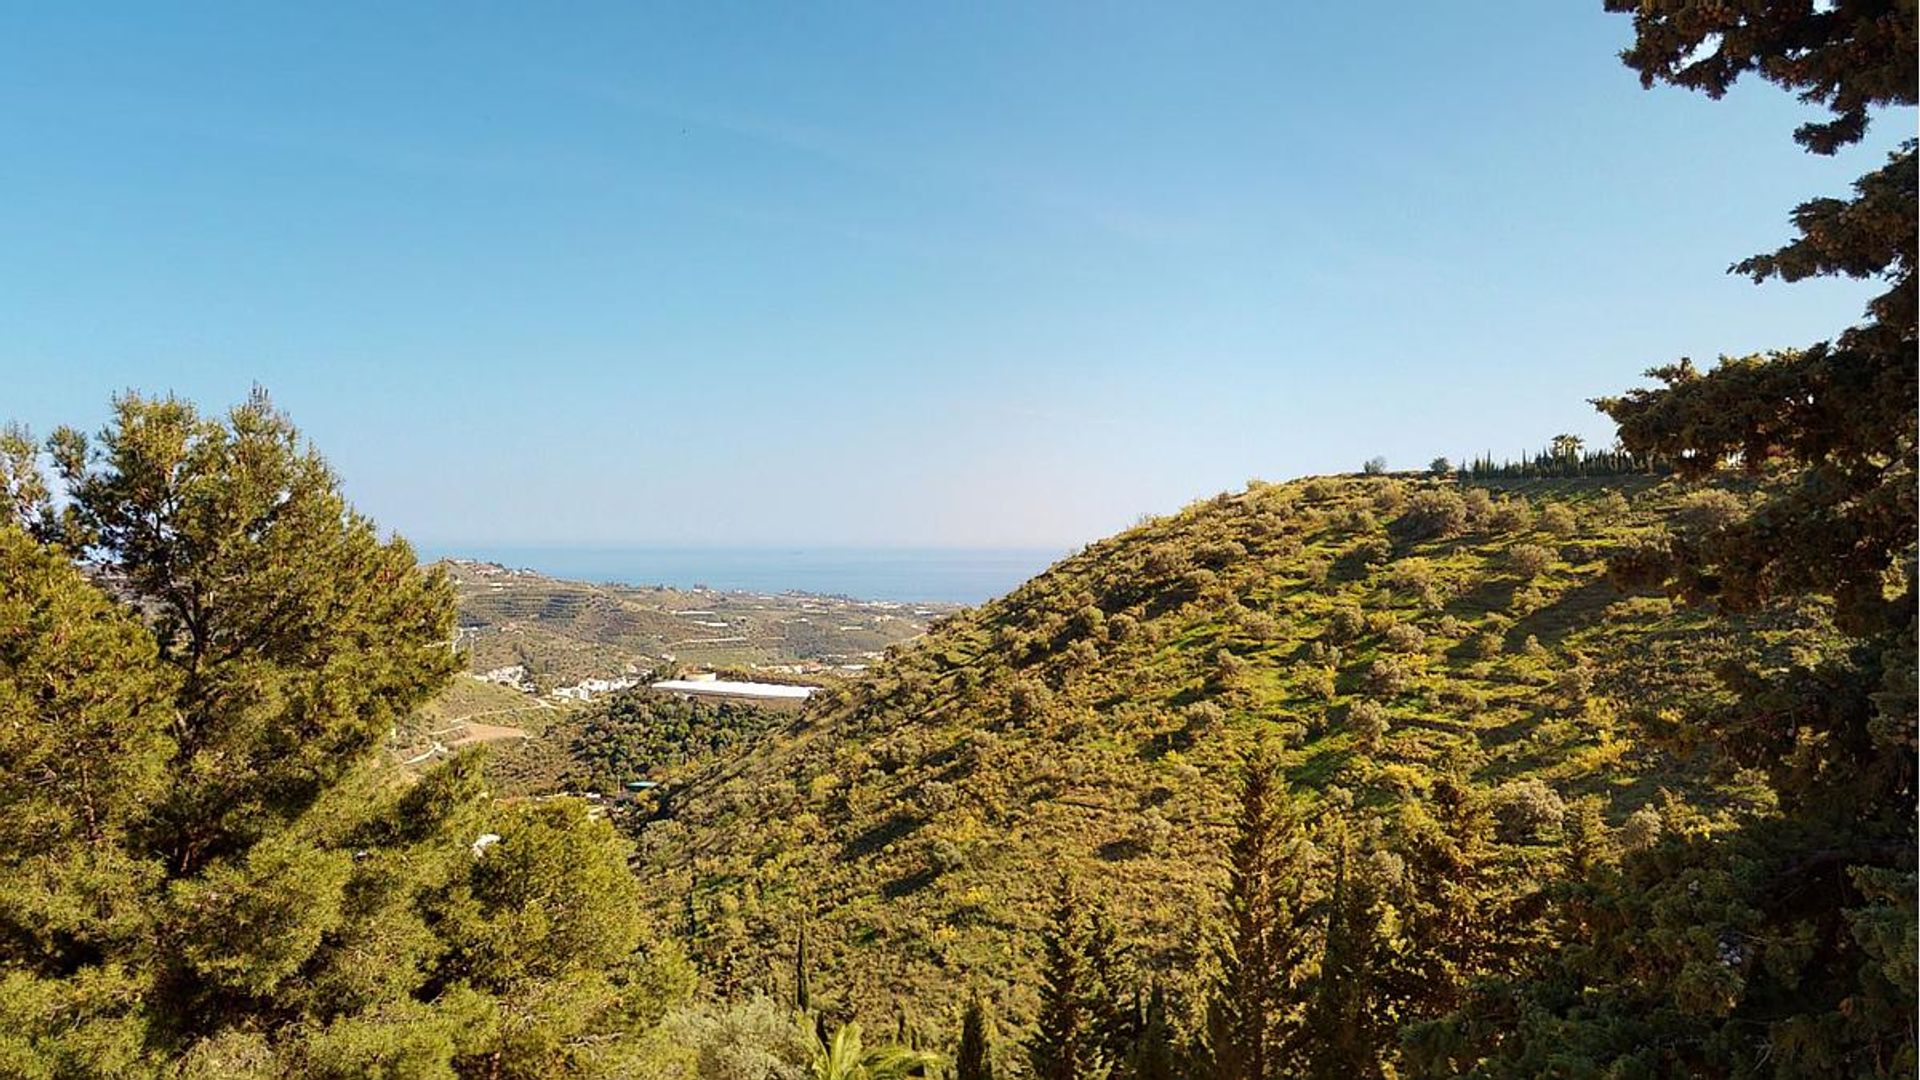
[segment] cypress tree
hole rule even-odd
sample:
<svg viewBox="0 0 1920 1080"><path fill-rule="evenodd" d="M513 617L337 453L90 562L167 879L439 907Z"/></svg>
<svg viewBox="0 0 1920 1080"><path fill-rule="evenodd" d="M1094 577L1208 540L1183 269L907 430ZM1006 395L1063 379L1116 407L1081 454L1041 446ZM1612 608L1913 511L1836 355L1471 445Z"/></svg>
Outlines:
<svg viewBox="0 0 1920 1080"><path fill-rule="evenodd" d="M1128 1057L1130 1080L1174 1080L1176 1065L1163 988L1159 981L1155 980L1142 1015L1139 1034Z"/></svg>
<svg viewBox="0 0 1920 1080"><path fill-rule="evenodd" d="M1092 906L1087 920L1084 947L1087 975L1084 997L1090 1032L1102 1058L1109 1063L1123 1062L1138 1033L1139 1023L1137 992L1132 989L1131 958L1105 903L1097 900Z"/></svg>
<svg viewBox="0 0 1920 1080"><path fill-rule="evenodd" d="M970 997L963 1016L961 1035L957 1050L955 1080L993 1080L993 1025L986 1004L976 990Z"/></svg>
<svg viewBox="0 0 1920 1080"><path fill-rule="evenodd" d="M1394 849L1406 868L1407 887L1401 899L1408 947L1391 974L1394 995L1419 1016L1431 1016L1458 1007L1469 984L1478 977L1501 971L1513 952L1524 942L1529 922L1522 910L1506 902L1508 887L1494 866L1492 814L1460 774L1444 773L1436 778L1427 803L1403 807L1395 825Z"/></svg>
<svg viewBox="0 0 1920 1080"><path fill-rule="evenodd" d="M1354 852L1345 826L1340 824L1329 894L1326 900L1320 967L1305 1017L1306 1074L1316 1080L1368 1080L1382 1075L1379 1057L1385 1031L1391 1027L1377 984L1380 974L1380 910L1377 885L1369 859Z"/></svg>
<svg viewBox="0 0 1920 1080"><path fill-rule="evenodd" d="M1058 888L1053 914L1044 938L1045 961L1040 1010L1035 1032L1028 1044L1028 1056L1035 1080L1080 1080L1096 1071L1100 1056L1097 1038L1086 1009L1086 996L1090 980L1085 952L1086 918L1079 899L1069 880L1063 878Z"/></svg>
<svg viewBox="0 0 1920 1080"><path fill-rule="evenodd" d="M1228 852L1227 925L1214 946L1216 972L1207 1007L1202 1072L1212 1080L1265 1080L1283 1066L1291 1036L1289 1013L1306 944L1301 908L1304 884L1299 872L1305 846L1278 783L1276 766L1262 750L1244 762L1235 837Z"/></svg>

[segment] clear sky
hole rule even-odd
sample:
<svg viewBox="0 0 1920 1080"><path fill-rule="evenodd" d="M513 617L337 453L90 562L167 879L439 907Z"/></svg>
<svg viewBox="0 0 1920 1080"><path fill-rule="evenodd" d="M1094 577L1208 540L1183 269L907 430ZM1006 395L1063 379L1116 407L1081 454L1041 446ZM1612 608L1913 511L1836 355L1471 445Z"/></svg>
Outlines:
<svg viewBox="0 0 1920 1080"><path fill-rule="evenodd" d="M111 393L131 387L224 406L262 382L335 463L360 508L425 543L1067 545L1247 480L1353 469L1375 453L1412 468L1439 454L1522 451L1563 430L1611 440L1586 399L1630 385L1652 363L1818 340L1855 319L1869 289L1848 282L1758 286L1722 274L1728 263L1785 239L1789 207L1813 193L1838 193L1914 122L1885 117L1867 147L1828 161L1800 153L1789 133L1807 110L1772 86L1745 86L1724 102L1640 86L1615 57L1631 27L1587 2L1390 4L8 4L0 63L0 412L34 427L101 424Z"/></svg>

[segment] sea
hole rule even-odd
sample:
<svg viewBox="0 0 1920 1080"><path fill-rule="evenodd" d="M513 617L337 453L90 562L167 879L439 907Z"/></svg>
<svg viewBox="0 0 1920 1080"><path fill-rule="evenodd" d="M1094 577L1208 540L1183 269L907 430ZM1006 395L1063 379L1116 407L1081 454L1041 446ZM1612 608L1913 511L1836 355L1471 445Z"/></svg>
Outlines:
<svg viewBox="0 0 1920 1080"><path fill-rule="evenodd" d="M802 592L870 600L974 605L1004 594L1068 554L1064 549L1028 548L957 549L939 548L695 548L649 547L619 548L515 546L479 546L422 550L423 559L468 558L533 570L558 579L767 593Z"/></svg>

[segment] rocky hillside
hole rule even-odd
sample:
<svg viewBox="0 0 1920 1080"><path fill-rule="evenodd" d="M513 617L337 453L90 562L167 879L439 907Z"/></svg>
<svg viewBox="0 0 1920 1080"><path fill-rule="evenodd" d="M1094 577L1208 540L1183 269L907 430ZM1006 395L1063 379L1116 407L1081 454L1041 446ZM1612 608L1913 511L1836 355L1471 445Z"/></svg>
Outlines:
<svg viewBox="0 0 1920 1080"><path fill-rule="evenodd" d="M796 939L806 926L816 1002L886 1018L885 1001L914 1002L939 1024L967 986L980 987L1015 1025L1032 1016L1039 939L1052 889L1064 873L1107 903L1149 966L1178 987L1192 976L1202 927L1214 914L1239 756L1257 740L1274 746L1300 799L1380 810L1425 799L1440 774L1462 777L1499 822L1497 857L1518 881L1544 882L1554 874L1564 808L1586 801L1620 832L1659 827L1651 811L1669 790L1708 812L1763 798L1756 785L1654 737L1665 718L1726 694L1715 671L1728 656L1760 646L1778 656L1823 640L1821 611L1795 608L1739 625L1613 584L1607 567L1642 544L1734 512L1750 495L1737 487L1697 488L1645 477L1494 482L1472 487L1425 477L1344 477L1265 485L1207 500L1089 547L1000 600L951 617L853 684L817 701L792 725L679 785L639 838L658 920L694 934L696 956L717 988L790 993Z"/></svg>

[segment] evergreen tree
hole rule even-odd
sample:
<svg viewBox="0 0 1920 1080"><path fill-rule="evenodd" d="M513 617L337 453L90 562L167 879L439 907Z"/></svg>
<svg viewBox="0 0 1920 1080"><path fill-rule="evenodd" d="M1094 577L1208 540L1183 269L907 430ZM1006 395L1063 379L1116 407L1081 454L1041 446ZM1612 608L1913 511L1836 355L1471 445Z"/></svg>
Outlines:
<svg viewBox="0 0 1920 1080"><path fill-rule="evenodd" d="M1829 603L1847 646L1783 665L1771 659L1726 668L1729 705L1682 718L1676 734L1768 777L1779 808L1716 833L1703 829L1678 800L1634 814L1632 843L1618 852L1590 807L1570 819L1569 882L1554 895L1561 950L1520 986L1494 985L1417 1042L1426 1075L1533 1076L1543 1074L1820 1077L1909 1076L1915 1072L1915 667L1916 419L1920 399L1915 327L1916 144L1909 139L1846 198L1814 198L1793 213L1798 239L1732 268L1756 281L1842 275L1886 282L1860 324L1808 347L1726 360L1704 374L1685 360L1650 373L1663 385L1601 401L1630 454L1660 458L1691 479L1735 463L1769 480L1749 512L1684 529L1614 560L1615 575L1626 585L1662 584L1680 599L1742 613L1805 597ZM1888 0L1819 5L1779 0L1724 5L1608 0L1609 9L1633 14L1636 42L1623 56L1648 85L1664 81L1719 96L1751 72L1830 110L1795 134L1810 151L1831 154L1861 139L1873 107L1917 101L1913 4Z"/></svg>
<svg viewBox="0 0 1920 1080"><path fill-rule="evenodd" d="M1547 1061L1578 1062L1594 1071L1793 1076L1911 1075L1915 1069L1914 895L1916 890L1916 454L1920 383L1915 331L1916 143L1908 139L1845 198L1814 198L1794 210L1795 240L1732 268L1756 281L1831 276L1880 279L1888 288L1869 303L1864 321L1826 342L1724 361L1706 373L1684 360L1651 372L1661 385L1601 401L1630 453L1661 456L1686 477L1703 477L1731 463L1771 479L1759 504L1734 520L1686 530L1615 561L1616 574L1629 585L1661 583L1684 600L1747 612L1801 597L1829 598L1848 647L1786 665L1759 659L1725 672L1731 705L1685 718L1680 734L1770 778L1779 809L1718 836L1671 826L1624 855L1617 874L1597 862L1580 910L1604 934L1567 951L1525 994L1526 1023L1495 1036L1496 1026L1463 1016L1459 1030L1485 1033L1488 1070L1519 1076ZM1829 111L1794 134L1810 151L1829 155L1861 140L1874 107L1914 104L1919 97L1912 3L1901 0L1852 0L1827 6L1784 0L1723 4L1607 0L1608 9L1633 14L1635 42L1622 56L1648 86L1661 81L1720 96L1747 73L1770 81Z"/></svg>
<svg viewBox="0 0 1920 1080"><path fill-rule="evenodd" d="M1172 1035L1170 1030L1163 987L1157 979L1153 985L1141 1017L1140 1032L1129 1053L1127 1063L1130 1080L1174 1080L1176 1067Z"/></svg>
<svg viewBox="0 0 1920 1080"><path fill-rule="evenodd" d="M1040 1010L1035 1031L1028 1043L1029 1066L1037 1080L1082 1080L1099 1074L1102 1064L1099 1036L1087 1011L1087 995L1091 980L1086 954L1087 919L1082 904L1070 881L1063 878L1058 888L1053 915L1043 941L1045 956Z"/></svg>
<svg viewBox="0 0 1920 1080"><path fill-rule="evenodd" d="M1085 1010L1093 1041L1102 1060L1114 1064L1123 1063L1138 1033L1138 1022L1131 957L1106 904L1098 899L1090 905L1083 948L1086 961Z"/></svg>
<svg viewBox="0 0 1920 1080"><path fill-rule="evenodd" d="M1536 904L1515 894L1495 860L1492 815L1462 775L1450 772L1437 776L1427 801L1403 805L1396 819L1391 846L1405 867L1406 883L1400 899L1406 948L1388 977L1394 998L1406 1003L1410 1017L1433 1016L1460 1006L1469 984L1488 975L1506 972L1529 942Z"/></svg>
<svg viewBox="0 0 1920 1080"><path fill-rule="evenodd" d="M1307 950L1304 883L1305 842L1280 787L1276 767L1265 751L1258 751L1243 764L1238 818L1229 856L1225 931L1215 942L1216 977L1207 1006L1203 1072L1212 1080L1264 1080L1288 1067L1294 1037L1301 968Z"/></svg>
<svg viewBox="0 0 1920 1080"><path fill-rule="evenodd" d="M501 805L487 797L476 758L461 756L407 785L385 759L383 738L449 677L452 597L446 582L344 504L329 470L259 394L218 422L177 401L118 400L115 423L95 442L64 431L53 442L69 502L56 513L42 483L21 481L30 459L4 452L11 501L0 527L0 1075L329 1075L486 1073L506 1078L618 1066L623 1035L649 1023L688 977L667 951L647 949L624 841L577 803ZM77 569L80 558L114 588L112 596Z"/></svg>
<svg viewBox="0 0 1920 1080"><path fill-rule="evenodd" d="M955 1080L993 1080L993 1024L984 1001L976 991L969 998L963 1017L961 1034L955 1060L956 1065Z"/></svg>
<svg viewBox="0 0 1920 1080"><path fill-rule="evenodd" d="M1339 825L1330 888L1326 899L1320 963L1305 1019L1306 1075L1317 1080L1371 1080L1382 1075L1380 1057L1386 1036L1394 1024L1381 993L1383 937L1379 884L1367 853L1355 853L1346 826Z"/></svg>

